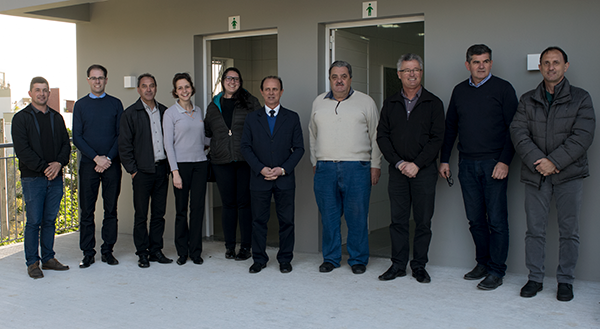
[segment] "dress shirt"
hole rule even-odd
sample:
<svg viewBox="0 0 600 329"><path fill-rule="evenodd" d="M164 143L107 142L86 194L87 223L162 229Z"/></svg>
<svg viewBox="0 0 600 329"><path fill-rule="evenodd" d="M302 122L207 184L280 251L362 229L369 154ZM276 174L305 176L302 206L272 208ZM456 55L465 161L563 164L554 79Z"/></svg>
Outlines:
<svg viewBox="0 0 600 329"><path fill-rule="evenodd" d="M155 162L157 162L166 159L166 155L164 149L162 128L161 123L160 112L156 106L156 101L153 109L151 109L145 102L141 101L144 107L149 116L152 132L154 155Z"/></svg>

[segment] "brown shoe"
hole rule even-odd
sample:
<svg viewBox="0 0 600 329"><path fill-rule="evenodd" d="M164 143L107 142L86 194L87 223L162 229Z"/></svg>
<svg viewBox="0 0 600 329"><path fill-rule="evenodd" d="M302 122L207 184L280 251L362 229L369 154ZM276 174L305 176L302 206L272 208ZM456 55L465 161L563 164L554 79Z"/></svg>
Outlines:
<svg viewBox="0 0 600 329"><path fill-rule="evenodd" d="M27 270L30 277L34 279L43 278L44 276L39 266L39 261L38 261L33 264L29 265Z"/></svg>
<svg viewBox="0 0 600 329"><path fill-rule="evenodd" d="M47 270L51 270L62 271L69 270L69 266L61 264L56 258L53 258L42 264L42 269Z"/></svg>

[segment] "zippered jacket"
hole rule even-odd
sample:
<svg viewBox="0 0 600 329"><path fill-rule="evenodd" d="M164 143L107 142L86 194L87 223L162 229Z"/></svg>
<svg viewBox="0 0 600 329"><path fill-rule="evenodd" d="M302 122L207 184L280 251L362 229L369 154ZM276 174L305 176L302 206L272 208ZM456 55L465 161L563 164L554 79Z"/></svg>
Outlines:
<svg viewBox="0 0 600 329"><path fill-rule="evenodd" d="M221 100L223 93L216 95L208 106L205 121L205 136L211 138L210 147L210 156L212 164L225 164L236 161L245 161L241 151L241 141L246 115L262 107L257 98L246 91L246 101L247 107L245 108L237 100L234 107L231 129L228 128L222 115L221 110Z"/></svg>
<svg viewBox="0 0 600 329"><path fill-rule="evenodd" d="M516 152L522 159L521 182L534 186L539 187L544 177L535 170L535 162L542 158L547 158L555 165L559 173L545 177L552 180L552 184L556 185L572 180L589 176L587 150L593 141L595 126L595 114L591 98L587 91L570 85L565 77L554 89L555 95L551 105L546 98L544 82L540 83L537 88L522 95L517 110L510 127L511 136Z"/></svg>

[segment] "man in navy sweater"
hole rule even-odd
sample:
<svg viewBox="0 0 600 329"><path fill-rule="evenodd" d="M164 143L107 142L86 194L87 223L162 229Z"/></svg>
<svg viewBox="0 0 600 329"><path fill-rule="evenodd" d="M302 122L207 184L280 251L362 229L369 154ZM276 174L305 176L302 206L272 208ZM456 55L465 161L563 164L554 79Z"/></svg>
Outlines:
<svg viewBox="0 0 600 329"><path fill-rule="evenodd" d="M507 202L507 187L509 167L515 152L510 138L509 127L518 105L515 91L510 83L491 74L492 62L492 50L482 43L470 47L467 52L465 65L472 75L454 88L446 117L446 125L444 142L441 152L439 175L447 179L451 177L449 163L451 152L457 136L459 137L459 175L466 213L476 250L477 266L463 277L467 280L476 280L484 278L477 287L484 290L493 290L502 284L502 279L505 274L509 240Z"/></svg>
<svg viewBox="0 0 600 329"><path fill-rule="evenodd" d="M79 171L80 186L79 191L79 197L81 209L80 222L80 247L84 256L79 268L86 268L94 263L95 248L95 228L94 215L100 182L102 184L102 194L104 210L104 217L102 225L102 235L103 243L101 247L102 261L110 265L117 265L118 261L112 254L114 245L117 239L117 204L121 183L121 168L118 153L118 140L120 119L124 109L120 100L105 93L105 87L108 79L106 68L95 63L87 69L87 79L92 91L77 101L74 106L73 115L73 142L80 152L81 156Z"/></svg>

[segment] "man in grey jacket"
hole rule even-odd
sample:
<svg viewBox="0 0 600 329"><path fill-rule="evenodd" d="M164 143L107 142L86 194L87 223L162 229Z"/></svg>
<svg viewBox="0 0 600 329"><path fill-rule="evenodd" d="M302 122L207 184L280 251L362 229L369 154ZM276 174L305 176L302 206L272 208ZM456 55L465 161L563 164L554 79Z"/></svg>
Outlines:
<svg viewBox="0 0 600 329"><path fill-rule="evenodd" d="M557 47L549 47L541 53L539 68L544 78L537 88L524 94L521 98L510 129L516 152L522 159L521 180L525 185L525 207L527 218L527 231L525 240L526 252L526 265L530 272L528 281L519 294L523 297L533 297L543 288L545 249L545 235L551 198L555 198L559 228L560 240L559 263L556 276L558 281L557 300L562 301L570 301L573 297L574 271L578 257L579 241L578 225L582 196L583 178L589 176L587 156L586 152L593 140L595 125L595 116L591 97L585 90L570 85L564 75L569 66L567 55L563 50Z"/></svg>

